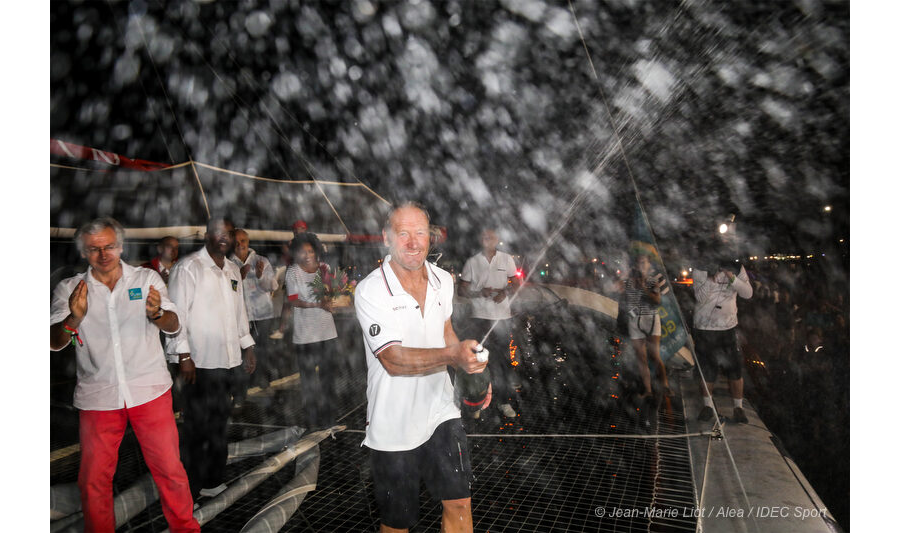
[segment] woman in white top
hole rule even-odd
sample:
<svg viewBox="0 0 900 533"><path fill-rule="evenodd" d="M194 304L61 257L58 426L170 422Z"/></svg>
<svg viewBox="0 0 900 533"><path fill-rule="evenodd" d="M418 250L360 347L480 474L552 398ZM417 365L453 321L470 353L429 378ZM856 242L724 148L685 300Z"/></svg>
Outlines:
<svg viewBox="0 0 900 533"><path fill-rule="evenodd" d="M291 306L293 318L293 342L300 372L300 383L304 406L311 430L329 427L335 422L332 404L335 398L334 389L334 380L337 334L329 298L317 299L311 285L320 269L327 269L327 265L319 265L322 247L318 239L313 233L300 233L291 241L290 250L294 263L288 267L285 276L286 305Z"/></svg>

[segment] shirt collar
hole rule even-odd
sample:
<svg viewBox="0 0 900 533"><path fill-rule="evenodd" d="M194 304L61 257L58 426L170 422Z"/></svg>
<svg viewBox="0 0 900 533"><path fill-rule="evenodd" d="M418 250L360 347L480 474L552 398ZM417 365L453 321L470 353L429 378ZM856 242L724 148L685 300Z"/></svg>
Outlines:
<svg viewBox="0 0 900 533"><path fill-rule="evenodd" d="M232 253L231 260L241 265L245 265L249 263L251 259L256 253L251 247L247 250L249 250L246 261L241 261L239 257L234 253Z"/></svg>
<svg viewBox="0 0 900 533"><path fill-rule="evenodd" d="M390 295L394 296L402 294L408 294L402 286L400 282L389 263L391 259L390 253L383 260L380 267L382 278ZM439 290L441 286L440 280L434 270L434 266L426 260L424 264L428 274L428 282L434 290Z"/></svg>
<svg viewBox="0 0 900 533"><path fill-rule="evenodd" d="M212 267L219 268L214 260L209 253L205 245L200 249L198 257L202 265L206 267ZM223 264L222 270L225 270L225 265L229 264L226 260Z"/></svg>
<svg viewBox="0 0 900 533"><path fill-rule="evenodd" d="M125 282L132 277L136 270L137 269L120 259L119 262L122 268L122 277L116 282ZM84 275L84 279L89 283L98 284L104 284L95 278L92 273L93 267L89 266Z"/></svg>
<svg viewBox="0 0 900 533"><path fill-rule="evenodd" d="M486 255L483 250L479 252L479 255L489 264L491 263L493 259L497 258L500 252L499 250L495 250L494 255L492 259L488 259Z"/></svg>

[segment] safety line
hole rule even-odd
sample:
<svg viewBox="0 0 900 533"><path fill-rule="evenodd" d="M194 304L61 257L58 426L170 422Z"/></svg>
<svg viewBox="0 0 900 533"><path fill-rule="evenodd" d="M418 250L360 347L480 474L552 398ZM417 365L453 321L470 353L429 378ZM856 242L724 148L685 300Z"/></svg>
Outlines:
<svg viewBox="0 0 900 533"><path fill-rule="evenodd" d="M345 231L349 234L350 230L326 193L315 177L316 172L311 163L298 153L284 132L280 127L261 97L260 104L271 122L272 127L276 133L306 169L320 193ZM255 131L256 127L250 120L250 115L249 106L245 107L239 103L236 94L221 77L216 69L199 53L197 53L214 75L228 91L235 102L246 115ZM274 153L265 138L256 131L258 137L263 143L270 153ZM275 157L276 161L286 176L290 175L282 163L279 157ZM226 44L222 43L234 63L240 66L234 58ZM331 154L326 151L335 161L339 161ZM249 80L254 87L259 87L251 80ZM244 78L249 79L245 71ZM316 139L316 143L322 144ZM204 27L209 32L208 28Z"/></svg>
<svg viewBox="0 0 900 533"><path fill-rule="evenodd" d="M587 59L598 85L598 91L602 100L616 140L616 144L623 158L630 181L631 181L638 207L644 220L647 225L654 249L659 253L659 248L648 217L642 203L640 192L637 186L627 153L623 144L607 99L600 83L599 77L596 71L572 2L568 0L568 4L585 51ZM674 303L678 308L683 330L688 331L684 320L684 314L676 298ZM714 398L708 389L699 364L698 364L702 385L706 390L708 397ZM696 361L696 353L691 335L687 335L687 341ZM721 428L719 418L715 416L714 430ZM670 278L663 262L661 267L667 280ZM684 7L683 3L679 6L679 11ZM675 18L679 17L677 13Z"/></svg>
<svg viewBox="0 0 900 533"><path fill-rule="evenodd" d="M642 216L647 224L652 243L658 254L658 248L655 236L641 201L640 194L626 153L612 115L605 93L599 83L599 78L594 68L592 59L574 9L571 0L567 0L571 11L589 62L598 85L598 89L611 124L620 151L635 193L635 197ZM741 490L742 495L749 506L749 499L743 484L731 450L721 426L721 422L716 415L712 431L720 431L726 451L731 462ZM707 465L704 470L703 488L701 490L701 508L705 491L710 453L713 439L708 442ZM706 381L698 364L701 383L709 398L713 397L707 386ZM676 299L675 303L678 307L682 322L684 324L683 314ZM692 351L694 348L692 340L689 334L688 338ZM664 275L668 278L664 263L662 267ZM758 532L758 526L754 517L753 523ZM684 3L681 3L679 10L683 9ZM713 399L714 409L716 409Z"/></svg>
<svg viewBox="0 0 900 533"><path fill-rule="evenodd" d="M70 166L57 164L53 163L49 163L51 168L57 168L75 170L85 171L100 172L108 173L114 171L113 169L96 169L77 167Z"/></svg>
<svg viewBox="0 0 900 533"><path fill-rule="evenodd" d="M694 432L672 435L653 434L649 435L639 434L468 434L467 437L471 437L486 438L490 437L509 438L584 438L603 439L607 438L612 439L624 438L629 439L655 439L659 440L672 439L677 439L689 437L707 437L713 434L709 432Z"/></svg>
<svg viewBox="0 0 900 533"><path fill-rule="evenodd" d="M274 101L279 108L301 128L303 132L313 140L335 163L339 167L361 184L372 194L388 205L392 205L361 180L334 155L328 149L316 136L312 134L302 122L276 97ZM266 94L265 89L246 73L231 51L227 43L223 42L216 33L210 31L208 27L201 22L204 28L226 51L229 58L238 68L238 72L242 72L244 80L261 94ZM269 110L263 102L263 107L270 118L278 133L286 143L288 147L314 177L313 171L310 163L297 152L283 133Z"/></svg>
<svg viewBox="0 0 900 533"><path fill-rule="evenodd" d="M148 170L128 169L124 167L120 167L113 169L90 168L76 167L58 164L54 163L50 163L50 167L93 172L102 172L104 173L115 172L119 170L126 170L130 172L152 172L156 173L164 171L174 170L192 164L191 160L186 162L184 162L166 166L166 167L150 171Z"/></svg>
<svg viewBox="0 0 900 533"><path fill-rule="evenodd" d="M197 182L207 215L207 219L211 218L211 214L208 203L205 191L203 187L202 182L196 169L196 165L194 163L192 159L190 162L191 169L194 175Z"/></svg>
<svg viewBox="0 0 900 533"><path fill-rule="evenodd" d="M289 184L312 184L317 182L328 185L355 187L364 187L363 183L353 183L318 180L286 180L256 176L211 165L194 161L195 165L208 169L257 180L266 181Z"/></svg>
<svg viewBox="0 0 900 533"><path fill-rule="evenodd" d="M709 432L694 432L674 435L665 435L657 434L653 435L633 434L466 434L467 438L575 438L606 439L655 439L659 440L672 439L678 439L690 437L708 437L713 434ZM365 430L352 429L348 429L344 432L353 433L365 433Z"/></svg>

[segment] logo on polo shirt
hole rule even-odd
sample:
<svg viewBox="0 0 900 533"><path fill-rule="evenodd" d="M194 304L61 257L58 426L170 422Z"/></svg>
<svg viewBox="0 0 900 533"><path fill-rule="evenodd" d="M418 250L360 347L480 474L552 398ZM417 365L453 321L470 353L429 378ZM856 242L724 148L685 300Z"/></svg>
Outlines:
<svg viewBox="0 0 900 533"><path fill-rule="evenodd" d="M235 280L231 280L232 289L236 292L238 287L238 282Z"/></svg>
<svg viewBox="0 0 900 533"><path fill-rule="evenodd" d="M374 337L378 335L381 331L381 326L377 324L373 324L369 327L368 331L370 335Z"/></svg>
<svg viewBox="0 0 900 533"><path fill-rule="evenodd" d="M141 300L142 298L142 292L141 288L132 288L128 290L129 301L130 300Z"/></svg>

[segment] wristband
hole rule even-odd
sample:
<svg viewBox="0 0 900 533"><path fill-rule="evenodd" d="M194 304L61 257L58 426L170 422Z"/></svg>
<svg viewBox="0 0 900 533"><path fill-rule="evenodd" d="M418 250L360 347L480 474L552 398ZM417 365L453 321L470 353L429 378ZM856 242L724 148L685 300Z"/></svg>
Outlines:
<svg viewBox="0 0 900 533"><path fill-rule="evenodd" d="M74 347L77 339L78 346L83 346L83 343L78 334L78 330L69 326L63 322L63 326L64 330L70 333L71 337L71 343Z"/></svg>
<svg viewBox="0 0 900 533"><path fill-rule="evenodd" d="M183 358L180 358L179 356L179 363L185 362L186 361L191 360L191 359L190 355L188 355Z"/></svg>

